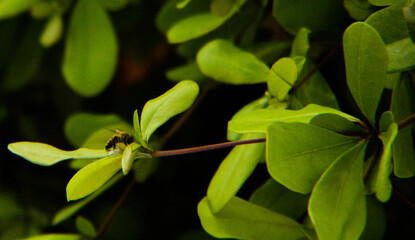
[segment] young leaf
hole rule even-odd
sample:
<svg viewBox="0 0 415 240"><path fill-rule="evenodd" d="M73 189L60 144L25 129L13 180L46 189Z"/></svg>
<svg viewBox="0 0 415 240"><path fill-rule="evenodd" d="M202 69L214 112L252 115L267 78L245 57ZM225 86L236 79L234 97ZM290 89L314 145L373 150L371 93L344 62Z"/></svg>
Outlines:
<svg viewBox="0 0 415 240"><path fill-rule="evenodd" d="M381 153L380 159L377 160L373 168L368 181L368 186L371 191L375 192L378 200L382 202L387 202L389 199L392 192L392 185L389 177L392 172L392 144L398 132L398 126L393 120L393 114L390 112L385 112L382 116L380 120L380 131L382 131L379 136L382 142L383 146L382 155Z"/></svg>
<svg viewBox="0 0 415 240"><path fill-rule="evenodd" d="M153 132L159 127L171 118L176 115L183 112L189 108L193 103L199 93L199 89L198 85L194 82L189 80L185 80L177 84L171 89L162 95L158 97L147 102L144 107L141 116L141 132L143 136L144 141L148 141Z"/></svg>
<svg viewBox="0 0 415 240"><path fill-rule="evenodd" d="M345 118L351 121L360 121L353 117L338 110L327 107L311 104L300 110L270 109L259 109L234 118L228 124L228 128L232 131L244 133L251 132L265 132L268 126L276 122L302 122L306 123L319 114L330 113L336 114Z"/></svg>
<svg viewBox="0 0 415 240"><path fill-rule="evenodd" d="M218 39L208 43L200 49L197 55L197 63L202 73L220 82L232 84L252 84L266 82L269 69L264 63L259 60L253 55L238 48L228 41Z"/></svg>
<svg viewBox="0 0 415 240"><path fill-rule="evenodd" d="M367 145L367 141L361 141L361 142L338 157L325 172L316 184L311 194L309 205L309 213L318 236L320 240L330 240L334 239L351 240L358 239L364 229L366 222L366 215L365 188L363 180L363 171L364 151Z"/></svg>
<svg viewBox="0 0 415 240"><path fill-rule="evenodd" d="M196 82L202 82L208 79L207 77L202 74L196 62L190 62L190 63L177 67L168 71L167 70L166 77L170 80L176 82L178 82L184 79L191 79Z"/></svg>
<svg viewBox="0 0 415 240"><path fill-rule="evenodd" d="M271 178L270 179L263 184L263 185L256 189L254 193L250 197L249 201L255 204L297 220L303 216L307 209L309 195L300 194L295 192L291 191Z"/></svg>
<svg viewBox="0 0 415 240"><path fill-rule="evenodd" d="M209 200L211 209L214 214L221 211L231 198L235 196L235 195L255 169L265 150L265 143L259 143L257 144L251 144L238 146L234 147L221 164L210 182L207 192L207 197ZM240 139L243 140L260 138L264 138L264 134L246 134Z"/></svg>
<svg viewBox="0 0 415 240"><path fill-rule="evenodd" d="M117 174L108 181L100 188L92 194L81 200L71 204L58 211L53 218L52 223L52 225L57 225L61 223L74 215L79 211L85 206L94 200L120 180L123 176L121 174Z"/></svg>
<svg viewBox="0 0 415 240"><path fill-rule="evenodd" d="M368 17L365 22L375 28L382 38L384 40L385 44L389 44L393 42L401 40L409 37L408 32L407 24L403 16L402 11L402 4L397 4L399 5L395 5L381 9L381 10L377 11Z"/></svg>
<svg viewBox="0 0 415 240"><path fill-rule="evenodd" d="M276 235L280 239L300 239L308 237L307 236L306 230L302 225L290 218L285 216L248 202L234 196L225 207L220 212L215 214L211 211L209 199L205 197L198 205L198 213L202 226L206 232L218 238L232 238L250 240L263 240L276 239Z"/></svg>
<svg viewBox="0 0 415 240"><path fill-rule="evenodd" d="M223 17L227 15L232 9L236 1L237 0L213 0L211 3L210 8L211 12L216 15L220 17Z"/></svg>
<svg viewBox="0 0 415 240"><path fill-rule="evenodd" d="M395 176L402 178L406 178L411 177L415 174L415 155L413 145L413 136L412 131L410 127L406 127L399 130L398 134L395 139L392 145L393 162L394 166L394 172ZM392 95L391 110L392 111L396 121L400 121L410 115L414 110L415 106L414 101L415 91L413 86L411 82L408 78L404 78L401 80L397 81L393 89Z"/></svg>
<svg viewBox="0 0 415 240"><path fill-rule="evenodd" d="M5 18L10 18L27 10L41 0L3 0L1 1L0 2L0 20L7 19Z"/></svg>
<svg viewBox="0 0 415 240"><path fill-rule="evenodd" d="M113 114L101 114L81 113L77 113L72 115L66 120L64 128L65 133L66 137L73 146L79 147L85 144L91 136L99 130L106 128L114 130L118 128L128 132L132 132L131 125L122 119L117 115ZM114 134L114 133L108 130L104 130L107 134L105 136L106 140L108 140L110 136ZM100 148L104 148L103 144Z"/></svg>
<svg viewBox="0 0 415 240"><path fill-rule="evenodd" d="M138 114L138 110L135 110L133 116L133 122L135 134L135 140L138 141L139 144L145 148L150 149L147 143L143 138L141 130L139 118Z"/></svg>
<svg viewBox="0 0 415 240"><path fill-rule="evenodd" d="M113 155L96 161L86 166L80 170L72 177L67 186L66 191L68 201L75 200L82 198L89 195L97 190L104 184L117 172L121 169L121 155Z"/></svg>
<svg viewBox="0 0 415 240"><path fill-rule="evenodd" d="M273 0L273 10L272 15L285 30L294 35L303 27L309 29L314 32L325 30L348 21L347 13L343 7L342 1L311 0L298 0L294 1L290 0Z"/></svg>
<svg viewBox="0 0 415 240"><path fill-rule="evenodd" d="M311 124L277 122L268 127L267 131L266 154L266 161L268 170L271 176L277 181L293 191L305 194L309 193L320 176L333 161L340 155L348 149L355 145L360 138L345 136Z"/></svg>
<svg viewBox="0 0 415 240"><path fill-rule="evenodd" d="M290 90L294 83L297 79L298 75L298 71L296 63L290 58L281 58L276 62L274 63L268 76L267 81L267 85L269 90L272 95L281 101L285 100Z"/></svg>
<svg viewBox="0 0 415 240"><path fill-rule="evenodd" d="M375 121L375 115L384 86L386 79L388 64L388 58L384 42L374 28L365 23L357 22L348 27L345 32L343 38L343 43L346 67L347 83L352 94L357 104L362 112L374 127Z"/></svg>
<svg viewBox="0 0 415 240"><path fill-rule="evenodd" d="M375 11L375 8L366 1L354 0L344 0L343 3L345 8L348 12L351 17L356 20L363 20L367 18L371 13Z"/></svg>
<svg viewBox="0 0 415 240"><path fill-rule="evenodd" d="M57 163L61 161L73 159L95 159L105 157L108 155L108 152L103 149L102 150L82 148L76 150L70 151L64 151L47 144L34 142L16 142L8 145L8 149L15 154L16 154L35 164L45 166L49 166Z"/></svg>
<svg viewBox="0 0 415 240"><path fill-rule="evenodd" d="M109 83L115 71L117 62L118 46L115 32L108 15L96 0L78 0L70 19L66 41L62 69L66 81L71 88L79 94L86 97L91 97L101 93Z"/></svg>
<svg viewBox="0 0 415 240"><path fill-rule="evenodd" d="M388 53L389 58L389 62L388 71L391 72L400 72L407 71L411 69L415 68L415 46L413 42L412 42L410 38L406 38L386 45Z"/></svg>
<svg viewBox="0 0 415 240"><path fill-rule="evenodd" d="M51 234L46 234L35 236L30 237L22 239L23 240L81 240L83 239L81 235L77 234L67 234L53 233L49 233Z"/></svg>
<svg viewBox="0 0 415 240"><path fill-rule="evenodd" d="M76 219L75 223L78 230L82 235L87 237L94 238L96 237L96 230L93 224L87 219L81 216L78 216Z"/></svg>

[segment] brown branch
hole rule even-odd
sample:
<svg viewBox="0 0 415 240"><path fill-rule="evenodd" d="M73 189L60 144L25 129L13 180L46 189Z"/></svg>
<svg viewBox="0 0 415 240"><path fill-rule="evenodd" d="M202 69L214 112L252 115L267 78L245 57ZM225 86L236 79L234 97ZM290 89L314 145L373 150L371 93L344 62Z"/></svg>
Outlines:
<svg viewBox="0 0 415 240"><path fill-rule="evenodd" d="M409 125L414 122L415 122L415 113L412 114L406 118L398 122L398 124L399 130L400 130L405 127Z"/></svg>
<svg viewBox="0 0 415 240"><path fill-rule="evenodd" d="M398 191L395 189L393 189L393 193L395 194L401 199L411 208L414 210L415 210L415 204L413 203L402 194Z"/></svg>

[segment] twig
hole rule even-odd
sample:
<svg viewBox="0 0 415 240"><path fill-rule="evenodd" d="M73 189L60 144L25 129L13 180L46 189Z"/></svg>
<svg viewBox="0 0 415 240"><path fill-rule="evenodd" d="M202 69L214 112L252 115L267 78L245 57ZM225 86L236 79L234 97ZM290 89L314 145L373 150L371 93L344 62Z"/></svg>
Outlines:
<svg viewBox="0 0 415 240"><path fill-rule="evenodd" d="M398 122L398 124L399 130L400 130L405 127L409 125L414 122L415 122L415 113L412 114L406 118Z"/></svg>
<svg viewBox="0 0 415 240"><path fill-rule="evenodd" d="M405 196L395 189L393 189L393 193L395 194L401 199L411 208L414 210L415 210L415 204L413 203L405 197Z"/></svg>

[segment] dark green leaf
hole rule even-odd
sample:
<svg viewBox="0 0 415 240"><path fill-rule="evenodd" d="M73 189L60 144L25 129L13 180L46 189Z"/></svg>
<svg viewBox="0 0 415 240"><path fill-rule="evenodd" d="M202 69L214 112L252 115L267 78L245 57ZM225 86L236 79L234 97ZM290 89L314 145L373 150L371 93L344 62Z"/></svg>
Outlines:
<svg viewBox="0 0 415 240"><path fill-rule="evenodd" d="M293 191L305 194L309 193L320 176L335 159L348 149L355 145L359 138L341 135L321 127L312 124L276 122L267 128L266 157L267 167L270 174L274 179L288 188Z"/></svg>
<svg viewBox="0 0 415 240"><path fill-rule="evenodd" d="M366 196L367 210L367 222L364 231L359 239L360 240L383 240L386 229L387 220L384 208L382 204L376 199L372 196Z"/></svg>
<svg viewBox="0 0 415 240"><path fill-rule="evenodd" d="M147 102L144 107L142 111L141 118L141 132L143 136L144 141L148 141L151 136L156 129L162 125L171 118L176 115L183 112L189 108L193 103L197 96L199 92L199 87L195 82L188 80L184 80L175 85L175 86L160 96Z"/></svg>
<svg viewBox="0 0 415 240"><path fill-rule="evenodd" d="M218 81L231 84L252 84L266 82L269 69L264 63L260 61L253 55L238 48L228 41L219 39L210 42L200 49L197 56L197 63L202 73L209 77L213 78Z"/></svg>
<svg viewBox="0 0 415 240"><path fill-rule="evenodd" d="M129 0L99 0L100 3L105 9L113 11L118 11L127 6L127 4L131 1Z"/></svg>
<svg viewBox="0 0 415 240"><path fill-rule="evenodd" d="M347 14L343 7L342 1L311 0L274 0L273 9L273 16L283 28L293 35L297 34L298 30L303 27L307 28L314 32L321 31L341 24L347 21Z"/></svg>
<svg viewBox="0 0 415 240"><path fill-rule="evenodd" d="M74 215L85 206L94 200L120 180L122 178L122 174L116 174L115 176L108 181L100 188L92 194L87 197L83 199L65 207L57 212L54 217L52 221L52 225L57 225L61 223Z"/></svg>
<svg viewBox="0 0 415 240"><path fill-rule="evenodd" d="M307 209L308 200L309 196L291 191L271 178L258 188L255 191L251 196L249 201L253 203L297 220L298 219L303 216Z"/></svg>
<svg viewBox="0 0 415 240"><path fill-rule="evenodd" d="M408 27L412 29L410 30L413 30L415 19L415 1L411 0L408 0L406 5L405 3L405 5L402 10L403 10L403 14L405 19L408 23ZM413 34L409 33L411 34L411 39Z"/></svg>
<svg viewBox="0 0 415 240"><path fill-rule="evenodd" d="M3 90L13 91L18 90L25 86L28 82L34 78L34 76L37 72L41 62L43 54L43 49L39 43L38 37L41 32L42 26L41 22L31 21L25 31L21 41L16 52L12 56L9 64L6 70L4 78L2 84Z"/></svg>
<svg viewBox="0 0 415 240"><path fill-rule="evenodd" d="M302 84L296 89L292 95L291 101L296 102L296 106L301 105L300 109L301 108L310 104L315 104L330 107L335 109L339 109L336 97L330 88L320 71L316 71ZM300 81L306 77L315 67L315 65L310 59L306 59L302 69L301 73L298 78Z"/></svg>
<svg viewBox="0 0 415 240"><path fill-rule="evenodd" d="M157 158L140 158L135 161L135 162L133 166L134 174L134 176L137 182L142 183L144 182L156 171L159 164L159 159Z"/></svg>
<svg viewBox="0 0 415 240"><path fill-rule="evenodd" d="M117 172L121 169L121 155L114 155L96 161L86 166L77 172L71 179L68 184L66 188L67 201L76 200L85 197L89 195L97 190L102 186Z"/></svg>
<svg viewBox="0 0 415 240"><path fill-rule="evenodd" d="M7 18L14 17L14 16L23 12L27 10L41 0L3 0L1 1L0 2L0 20Z"/></svg>
<svg viewBox="0 0 415 240"><path fill-rule="evenodd" d="M207 77L202 74L196 62L190 62L190 63L177 67L168 71L167 70L166 76L168 79L172 81L177 82L187 79L191 79L196 82L202 82L208 79Z"/></svg>
<svg viewBox="0 0 415 240"><path fill-rule="evenodd" d="M212 0L210 7L212 13L220 17L223 17L227 15L232 10L233 6L237 0Z"/></svg>
<svg viewBox="0 0 415 240"><path fill-rule="evenodd" d="M398 4L400 5L396 5L384 8L376 12L367 18L366 23L372 26L380 35L386 44L388 44L408 37L408 33L407 24L402 14L402 4Z"/></svg>
<svg viewBox="0 0 415 240"><path fill-rule="evenodd" d="M280 58L288 55L290 46L291 46L291 43L287 41L283 41L279 42L267 42L257 43L253 45L245 46L244 49L245 50L253 54L260 60L264 62L265 64L270 65Z"/></svg>
<svg viewBox="0 0 415 240"><path fill-rule="evenodd" d="M95 159L104 157L108 155L107 151L103 150L82 148L72 151L67 151L61 150L50 145L41 143L33 142L16 142L8 145L8 149L12 152L18 155L35 164L45 166L49 166L58 163L58 162L73 159Z"/></svg>
<svg viewBox="0 0 415 240"><path fill-rule="evenodd" d="M330 130L335 132L342 133L361 133L365 131L365 129L360 125L356 122L353 122L345 118L335 114L329 113L325 114L322 114L315 117L310 121L310 123Z"/></svg>
<svg viewBox="0 0 415 240"><path fill-rule="evenodd" d="M375 115L384 86L386 79L388 64L388 58L384 42L374 28L367 24L361 22L357 22L348 27L345 32L343 38L343 43L346 67L347 83L352 94L357 104L362 112L374 127L375 121Z"/></svg>
<svg viewBox="0 0 415 240"><path fill-rule="evenodd" d="M305 28L301 28L298 32L292 44L292 47L290 56L293 57L299 56L306 57L310 46L309 43L308 35L309 35L311 31L309 29Z"/></svg>
<svg viewBox="0 0 415 240"><path fill-rule="evenodd" d="M415 68L415 46L413 42L412 42L410 38L406 38L386 45L389 57L389 61L388 72L400 72L407 71L411 69Z"/></svg>
<svg viewBox="0 0 415 240"><path fill-rule="evenodd" d="M96 95L103 91L108 85L115 71L117 63L118 45L115 32L108 15L96 0L79 0L76 5L71 16L67 33L65 47L62 69L66 81L70 87L79 94L86 97L91 97Z"/></svg>
<svg viewBox="0 0 415 240"><path fill-rule="evenodd" d="M198 204L198 213L202 226L206 232L218 238L232 238L250 240L265 240L276 239L276 235L280 239L288 240L301 239L307 237L306 229L302 227L303 226L290 218L248 202L239 198L235 197L231 199L221 212L215 214L211 211L209 201L206 197Z"/></svg>
<svg viewBox="0 0 415 240"><path fill-rule="evenodd" d="M345 8L348 12L351 17L356 20L363 20L367 18L375 9L374 7L370 5L367 1L357 0L344 0L343 3Z"/></svg>
<svg viewBox="0 0 415 240"><path fill-rule="evenodd" d="M363 171L364 151L367 145L367 141L361 141L359 144L349 149L341 155L334 161L317 182L311 194L309 205L309 213L316 230L318 236L320 240L330 240L334 239L351 240L357 239L362 233L366 223L366 205L365 188L363 180Z"/></svg>
<svg viewBox="0 0 415 240"><path fill-rule="evenodd" d="M377 6L386 6L402 3L404 3L408 0L368 0L372 5Z"/></svg>
<svg viewBox="0 0 415 240"><path fill-rule="evenodd" d="M76 218L76 226L79 232L84 236L92 238L95 238L97 233L96 232L94 225L87 219L83 217L80 216Z"/></svg>
<svg viewBox="0 0 415 240"><path fill-rule="evenodd" d="M398 177L405 178L412 177L415 173L415 155L413 145L413 138L412 131L410 127L406 127L401 129L400 129L392 145L392 149L394 169L394 174ZM411 82L408 78L404 78L401 80L397 81L394 87L392 94L391 111L392 111L396 121L400 121L408 116L413 113L415 108L414 103L415 90Z"/></svg>
<svg viewBox="0 0 415 240"><path fill-rule="evenodd" d="M265 152L265 143L258 143L256 144L248 144L234 147L232 150L222 162L212 179L207 190L207 197L209 200L212 212L216 213L222 210L223 208L230 200L237 193L244 183L252 173L256 167L259 161ZM264 134L244 134L241 140L264 138Z"/></svg>

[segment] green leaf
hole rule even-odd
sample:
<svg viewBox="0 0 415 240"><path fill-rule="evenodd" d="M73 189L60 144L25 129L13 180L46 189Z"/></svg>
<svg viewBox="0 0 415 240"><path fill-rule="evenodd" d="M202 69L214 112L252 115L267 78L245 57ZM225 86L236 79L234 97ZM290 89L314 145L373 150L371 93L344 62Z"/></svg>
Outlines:
<svg viewBox="0 0 415 240"><path fill-rule="evenodd" d="M60 14L56 14L49 19L44 28L39 40L41 45L46 48L51 46L57 43L60 39L62 35L63 31L63 20L61 15Z"/></svg>
<svg viewBox="0 0 415 240"><path fill-rule="evenodd" d="M133 166L134 161L138 156L138 158L151 157L150 155L147 155L143 153L139 153L141 145L140 147L140 145L136 143L131 143L133 144L129 144L125 149L123 153L122 158L121 164L123 173L125 176L130 171Z"/></svg>
<svg viewBox="0 0 415 240"><path fill-rule="evenodd" d="M335 159L348 149L355 145L359 138L346 136L339 134L312 124L277 122L268 127L267 131L266 154L266 161L268 170L271 176L277 181L289 189L301 193L305 194L309 193L320 176Z"/></svg>
<svg viewBox="0 0 415 240"><path fill-rule="evenodd" d="M113 155L96 161L86 166L80 170L72 177L67 186L66 191L68 201L75 200L85 197L99 189L103 185L117 172L121 169L121 155Z"/></svg>
<svg viewBox="0 0 415 240"><path fill-rule="evenodd" d="M293 92L291 100L293 102L301 108L310 104L315 104L333 108L336 109L340 109L335 95L320 72L321 71L316 71L304 82ZM301 73L297 79L304 79L310 72L314 70L315 65L310 59L306 59L303 65Z"/></svg>
<svg viewBox="0 0 415 240"><path fill-rule="evenodd" d="M284 29L293 35L294 35L303 27L315 32L320 31L334 27L348 21L346 12L343 7L342 1L311 0L273 0L273 16Z"/></svg>
<svg viewBox="0 0 415 240"><path fill-rule="evenodd" d="M388 58L384 42L374 28L365 23L357 22L348 27L345 32L343 38L343 43L346 67L347 83L352 94L357 104L362 112L368 119L373 127L375 122L375 115L384 86L386 79L388 64Z"/></svg>
<svg viewBox="0 0 415 240"><path fill-rule="evenodd" d="M3 0L1 1L0 2L0 20L13 17L27 10L33 6L35 4L41 0Z"/></svg>
<svg viewBox="0 0 415 240"><path fill-rule="evenodd" d="M126 7L131 0L99 0L99 3L106 9L112 11L118 11Z"/></svg>
<svg viewBox="0 0 415 240"><path fill-rule="evenodd" d="M397 4L404 3L408 0L368 0L372 5L377 6L387 6Z"/></svg>
<svg viewBox="0 0 415 240"><path fill-rule="evenodd" d="M351 17L356 20L363 20L367 18L372 12L376 10L375 8L366 1L356 0L344 0L343 3L345 8L348 12Z"/></svg>
<svg viewBox="0 0 415 240"><path fill-rule="evenodd" d="M237 118L242 115L246 113L250 112L257 109L261 109L267 106L268 105L270 100L268 96L264 96L249 103L241 108L238 112L234 114L231 120ZM239 139L242 135L242 134L231 131L228 128L227 137L228 141L235 141ZM284 106L280 108L284 108L287 106Z"/></svg>
<svg viewBox="0 0 415 240"><path fill-rule="evenodd" d="M193 103L197 96L199 92L199 87L195 82L188 80L184 80L175 85L172 89L168 90L167 92L160 96L147 102L144 107L141 116L141 131L143 135L143 140L148 141L150 137L156 129L162 125L171 118L176 115L183 112L189 108Z"/></svg>
<svg viewBox="0 0 415 240"><path fill-rule="evenodd" d="M366 222L366 205L365 188L363 180L363 165L365 149L367 145L367 141L362 141L349 149L337 158L324 173L316 184L311 194L309 205L309 213L318 236L320 240L330 240L334 239L351 240L358 239L364 229Z"/></svg>
<svg viewBox="0 0 415 240"><path fill-rule="evenodd" d="M255 110L234 118L228 124L228 129L232 131L244 133L253 132L265 132L268 126L276 122L299 122L308 123L311 119L320 114L331 113L336 114L345 118L351 121L360 121L353 117L338 110L332 108L311 104L300 110L270 109L261 109Z"/></svg>
<svg viewBox="0 0 415 240"><path fill-rule="evenodd" d="M381 10L377 11L367 18L365 22L375 28L386 44L388 44L408 37L408 31L407 24L403 16L402 10L403 4L399 4L395 5L381 9Z"/></svg>
<svg viewBox="0 0 415 240"><path fill-rule="evenodd" d="M33 21L28 24L26 29L23 33L22 38L18 45L17 51L13 52L8 66L1 84L3 89L9 91L15 91L20 89L24 87L29 81L33 79L38 70L42 60L43 54L43 49L40 45L38 41L38 35L40 34L42 26L40 22ZM0 4L4 2L0 1ZM1 15L1 9L0 12Z"/></svg>
<svg viewBox="0 0 415 240"><path fill-rule="evenodd" d="M92 141L92 135L98 133L96 132L105 128L111 129L113 130L117 129L121 129L128 132L132 132L132 127L117 115L113 114L101 114L81 113L77 113L72 115L66 120L64 128L65 133L66 137L73 146L79 147L85 145L89 145L90 149L92 144L85 144ZM103 144L115 133L105 129L104 131L100 131L101 137L97 136L93 137L95 140L101 138L104 142L98 144ZM105 145L102 145L98 148L104 148Z"/></svg>
<svg viewBox="0 0 415 240"><path fill-rule="evenodd" d="M343 134L352 133L359 133L368 132L367 130L357 123L335 114L329 113L325 114L322 114L317 116L312 119L311 118L310 124L313 124L323 128L325 128L338 133L345 133Z"/></svg>
<svg viewBox="0 0 415 240"><path fill-rule="evenodd" d="M382 202L387 202L389 199L392 192L392 185L389 177L392 172L393 167L392 164L392 144L398 132L398 125L394 122L393 118L393 114L390 112L386 112L382 114L380 121L380 132L379 137L382 142L383 146L382 153L379 159L377 159L375 164L371 172L368 182L368 186L371 191L375 192L378 200Z"/></svg>
<svg viewBox="0 0 415 240"><path fill-rule="evenodd" d="M252 45L246 46L245 45L243 49L253 54L257 58L263 62L268 65L270 65L276 61L274 60L288 55L291 46L291 42L285 41L280 41L278 42L264 42L256 43Z"/></svg>
<svg viewBox="0 0 415 240"><path fill-rule="evenodd" d="M116 175L106 182L103 186L93 193L85 198L74 203L70 204L57 212L54 217L52 221L52 225L57 225L61 223L74 215L84 207L94 200L102 194L108 189L114 185L121 179L122 179L122 175L120 174L116 174Z"/></svg>
<svg viewBox="0 0 415 240"><path fill-rule="evenodd" d="M255 169L259 161L265 152L265 143L258 143L256 144L248 144L234 147L224 160L222 162L212 179L208 187L207 194L212 212L216 213L222 210L224 207L236 194ZM240 140L256 139L265 137L264 134L245 134Z"/></svg>
<svg viewBox="0 0 415 240"><path fill-rule="evenodd" d="M67 234L53 233L49 233L51 234L46 234L30 237L22 239L23 240L82 240L82 236L78 234Z"/></svg>
<svg viewBox="0 0 415 240"><path fill-rule="evenodd" d="M298 77L297 73L298 71L296 63L290 58L280 58L272 67L267 79L267 85L269 90L272 95L281 101L285 99Z"/></svg>
<svg viewBox="0 0 415 240"><path fill-rule="evenodd" d="M91 97L96 95L103 91L108 85L115 71L117 63L118 45L115 32L108 15L96 0L79 0L76 5L71 16L67 33L63 61L62 70L68 85L79 94L85 97Z"/></svg>
<svg viewBox="0 0 415 240"><path fill-rule="evenodd" d="M392 149L394 169L394 174L398 177L402 178L406 178L414 176L415 172L415 155L413 145L413 136L412 131L410 127L407 127L400 129L392 145ZM415 107L414 101L415 91L413 86L411 82L408 78L404 78L401 80L397 81L393 89L392 94L391 111L392 111L396 121L400 121L407 117L414 112Z"/></svg>
<svg viewBox="0 0 415 240"><path fill-rule="evenodd" d="M239 198L233 197L221 212L215 214L211 211L209 199L205 197L198 205L198 214L203 228L207 232L217 238L232 238L250 240L263 240L276 239L276 235L280 239L299 239L306 238L305 228L300 224L290 218L285 216L253 204Z"/></svg>
<svg viewBox="0 0 415 240"><path fill-rule="evenodd" d="M202 73L209 77L213 78L218 81L230 84L252 84L266 82L269 69L264 63L258 60L255 56L236 47L231 42L224 40L218 39L208 43L200 49L197 55L197 63Z"/></svg>
<svg viewBox="0 0 415 240"><path fill-rule="evenodd" d="M223 17L229 14L232 9L234 5L237 0L212 0L210 7L211 12L216 15L220 17Z"/></svg>
<svg viewBox="0 0 415 240"><path fill-rule="evenodd" d="M408 27L412 32L414 27L413 23L415 22L415 2L412 0L408 0L406 4L404 6L402 10L405 19L408 23ZM409 34L411 35L411 39L413 39L413 34L410 32Z"/></svg>
<svg viewBox="0 0 415 240"><path fill-rule="evenodd" d="M406 38L386 45L389 57L389 61L388 72L401 72L410 70L415 68L415 46L413 42L412 42L410 38Z"/></svg>
<svg viewBox="0 0 415 240"><path fill-rule="evenodd" d="M387 221L385 211L383 205L376 199L372 196L366 196L367 210L367 222L364 230L362 234L358 240L383 240L386 229Z"/></svg>
<svg viewBox="0 0 415 240"><path fill-rule="evenodd" d="M70 151L64 151L47 144L35 142L26 142L18 142L12 143L8 145L8 149L15 154L16 154L35 164L45 166L49 166L57 163L61 161L73 159L95 159L104 157L108 155L107 151L101 150L82 148L76 150Z"/></svg>
<svg viewBox="0 0 415 240"><path fill-rule="evenodd" d="M220 26L224 23L237 12L242 5L247 1L245 0L235 0L230 10L223 16L219 16L211 12L209 8L207 11L197 12L191 15L176 22L168 29L167 34L168 41L171 43L179 43L187 41L204 35L214 30Z"/></svg>
<svg viewBox="0 0 415 240"><path fill-rule="evenodd" d="M135 162L133 166L134 174L134 176L137 182L142 183L143 183L156 171L159 164L159 159L157 158L140 158L135 161Z"/></svg>
<svg viewBox="0 0 415 240"><path fill-rule="evenodd" d="M196 62L190 62L190 63L171 69L167 71L166 76L168 79L172 81L177 82L181 81L185 79L191 79L196 82L202 82L208 79L207 78L207 77L202 74Z"/></svg>
<svg viewBox="0 0 415 240"><path fill-rule="evenodd" d="M256 189L254 193L250 197L249 201L255 204L297 220L303 216L307 209L308 200L309 196L291 191L271 178L270 179L263 184L263 185Z"/></svg>
<svg viewBox="0 0 415 240"><path fill-rule="evenodd" d="M94 238L96 237L97 233L93 224L87 219L81 216L78 216L76 219L75 223L78 230L82 235L87 237Z"/></svg>
<svg viewBox="0 0 415 240"><path fill-rule="evenodd" d="M300 29L296 35L292 44L292 47L290 56L292 57L299 56L306 57L310 46L308 37L311 32L309 29L305 28L300 28Z"/></svg>

